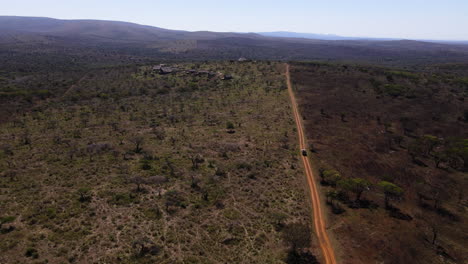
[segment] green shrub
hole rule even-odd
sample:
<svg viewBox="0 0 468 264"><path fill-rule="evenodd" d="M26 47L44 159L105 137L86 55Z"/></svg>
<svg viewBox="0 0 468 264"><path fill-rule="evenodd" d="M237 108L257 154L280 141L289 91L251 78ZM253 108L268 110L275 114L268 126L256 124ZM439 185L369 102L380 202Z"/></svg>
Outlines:
<svg viewBox="0 0 468 264"><path fill-rule="evenodd" d="M229 121L226 123L226 129L227 129L231 130L235 128L233 123Z"/></svg>
<svg viewBox="0 0 468 264"><path fill-rule="evenodd" d="M370 182L364 179L360 178L352 178L348 179L344 179L339 181L338 184L343 190L353 192L356 196L356 201L359 201L363 192L368 191L371 185L371 183Z"/></svg>
<svg viewBox="0 0 468 264"><path fill-rule="evenodd" d="M326 170L322 171L320 175L322 179L322 183L323 183L334 186L340 181L342 177L340 173L337 171L332 169L330 170Z"/></svg>
<svg viewBox="0 0 468 264"><path fill-rule="evenodd" d="M403 189L393 183L385 181L381 181L378 185L381 187L383 192L384 192L385 198L385 207L388 208L390 207L389 201L392 199L399 199L403 194Z"/></svg>
<svg viewBox="0 0 468 264"><path fill-rule="evenodd" d="M410 72L402 71L388 71L386 74L390 75L404 78L411 79L415 80L419 78L420 77L416 74Z"/></svg>
<svg viewBox="0 0 468 264"><path fill-rule="evenodd" d="M384 93L391 96L396 97L403 96L408 90L407 88L401 85L395 84L385 84L384 87Z"/></svg>
<svg viewBox="0 0 468 264"><path fill-rule="evenodd" d="M1 217L0 220L0 227L4 224L13 222L16 218L13 216L4 216L6 217Z"/></svg>

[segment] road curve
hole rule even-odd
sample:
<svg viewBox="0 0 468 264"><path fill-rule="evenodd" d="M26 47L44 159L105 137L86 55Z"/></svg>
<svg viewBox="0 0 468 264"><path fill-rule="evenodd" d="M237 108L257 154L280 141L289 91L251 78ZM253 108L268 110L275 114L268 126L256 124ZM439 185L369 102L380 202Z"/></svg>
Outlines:
<svg viewBox="0 0 468 264"><path fill-rule="evenodd" d="M335 254L326 231L326 227L325 220L323 215L319 196L314 175L308 157L301 155L310 191L311 201L312 201L313 217L315 231L321 248L324 260L326 264L336 264ZM291 101L294 117L296 124L298 133L300 149L307 149L306 143L301 120L291 82L289 64L286 64L286 75L288 91Z"/></svg>

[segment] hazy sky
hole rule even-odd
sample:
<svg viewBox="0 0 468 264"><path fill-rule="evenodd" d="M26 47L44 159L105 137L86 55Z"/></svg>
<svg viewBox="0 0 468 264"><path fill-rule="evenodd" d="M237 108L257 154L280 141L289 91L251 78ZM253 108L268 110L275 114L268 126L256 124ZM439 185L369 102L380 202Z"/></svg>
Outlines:
<svg viewBox="0 0 468 264"><path fill-rule="evenodd" d="M468 0L233 0L227 1L217 0L58 0L0 0L0 15L39 16L67 19L98 19L126 21L172 29L249 32L280 31L292 31L306 33L318 33L335 34L347 36L386 37L399 38L428 39L468 40Z"/></svg>

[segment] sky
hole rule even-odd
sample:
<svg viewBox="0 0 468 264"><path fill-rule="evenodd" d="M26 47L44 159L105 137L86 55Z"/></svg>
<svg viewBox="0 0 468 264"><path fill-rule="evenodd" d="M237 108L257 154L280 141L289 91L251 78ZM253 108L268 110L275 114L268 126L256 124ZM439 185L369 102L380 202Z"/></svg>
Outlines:
<svg viewBox="0 0 468 264"><path fill-rule="evenodd" d="M355 37L376 37L443 40L468 40L468 0L238 0L232 1L214 0L55 0L0 0L0 15L35 16L65 19L95 19L125 21L171 29L195 31L202 30L228 32L255 32L288 31L304 33L331 34Z"/></svg>

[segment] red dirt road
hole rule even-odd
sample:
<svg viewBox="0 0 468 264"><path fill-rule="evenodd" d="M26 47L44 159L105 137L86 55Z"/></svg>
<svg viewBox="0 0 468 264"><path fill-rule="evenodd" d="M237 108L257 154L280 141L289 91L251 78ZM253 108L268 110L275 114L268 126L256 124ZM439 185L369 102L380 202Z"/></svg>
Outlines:
<svg viewBox="0 0 468 264"><path fill-rule="evenodd" d="M308 157L301 155L309 187L312 204L314 225L315 230L322 252L324 260L326 264L336 264L335 254L326 231L326 224L323 215L319 196L314 175ZM286 65L286 76L288 89L292 105L295 120L297 127L300 149L307 149L305 141L305 137L303 131L302 124L291 82L290 75L289 65Z"/></svg>

